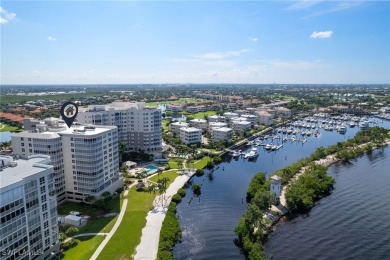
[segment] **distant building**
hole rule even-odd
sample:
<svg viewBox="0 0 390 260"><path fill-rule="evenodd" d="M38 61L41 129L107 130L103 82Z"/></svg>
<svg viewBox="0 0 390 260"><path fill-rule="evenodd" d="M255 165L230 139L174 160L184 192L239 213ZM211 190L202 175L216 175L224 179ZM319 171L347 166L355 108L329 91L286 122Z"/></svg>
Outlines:
<svg viewBox="0 0 390 260"><path fill-rule="evenodd" d="M227 124L222 122L212 122L210 123L209 124L209 130L210 130L214 128L228 127L227 126Z"/></svg>
<svg viewBox="0 0 390 260"><path fill-rule="evenodd" d="M127 152L128 151L143 151L149 153L159 153L162 149L162 118L161 110L153 107L149 107L145 106L145 102L138 102L134 103L126 102L114 102L109 105L91 105L86 108L79 108L79 112L77 118L78 122L84 124L103 125L118 126L119 139L125 142Z"/></svg>
<svg viewBox="0 0 390 260"><path fill-rule="evenodd" d="M292 115L291 110L287 108L283 107L276 107L275 109L278 114L283 118L290 118Z"/></svg>
<svg viewBox="0 0 390 260"><path fill-rule="evenodd" d="M281 179L282 181L281 177L277 176L278 175L274 175L270 177L271 181L270 188L270 192L275 194L277 198L279 198L281 194L282 188Z"/></svg>
<svg viewBox="0 0 390 260"><path fill-rule="evenodd" d="M258 112L259 118L259 124L269 126L267 125L271 125L273 122L273 115L265 111L260 111Z"/></svg>
<svg viewBox="0 0 390 260"><path fill-rule="evenodd" d="M251 127L251 123L247 121L240 121L236 120L238 121L233 121L231 124L232 127L234 131L238 131L249 130Z"/></svg>
<svg viewBox="0 0 390 260"><path fill-rule="evenodd" d="M57 215L56 202L53 179L53 166L49 165L51 157L43 155L33 155L24 160L20 159L14 161L12 157L0 156L0 163L2 170L0 174L0 193L1 223L0 228L1 240L0 245L1 259L53 259L59 252L59 232L57 222ZM20 252L26 252L31 254L21 255Z"/></svg>
<svg viewBox="0 0 390 260"><path fill-rule="evenodd" d="M236 113L229 112L225 112L224 115L224 116L226 120L227 121L229 121L233 118L238 117L240 116Z"/></svg>
<svg viewBox="0 0 390 260"><path fill-rule="evenodd" d="M255 115L245 114L240 116L243 118L244 118L251 123L251 126L254 126L258 124L259 123L259 119L258 116Z"/></svg>
<svg viewBox="0 0 390 260"><path fill-rule="evenodd" d="M209 123L214 122L226 122L226 118L223 116L213 115L208 117L208 121Z"/></svg>
<svg viewBox="0 0 390 260"><path fill-rule="evenodd" d="M233 129L225 127L220 127L222 128L214 128L211 130L212 134L212 142L217 142L221 140L226 140L229 144L230 142L231 144L232 140Z"/></svg>
<svg viewBox="0 0 390 260"><path fill-rule="evenodd" d="M191 127L193 127L198 128L203 130L207 130L208 126L207 121L203 119L193 119L192 121L191 119L189 123Z"/></svg>
<svg viewBox="0 0 390 260"><path fill-rule="evenodd" d="M183 144L192 144L201 143L202 134L202 130L197 128L192 127L188 127L186 128L181 128L180 131L180 138Z"/></svg>
<svg viewBox="0 0 390 260"><path fill-rule="evenodd" d="M180 135L180 129L184 127L188 127L189 125L188 123L182 122L174 122L176 123L172 123L170 124L171 130L172 132L178 135Z"/></svg>

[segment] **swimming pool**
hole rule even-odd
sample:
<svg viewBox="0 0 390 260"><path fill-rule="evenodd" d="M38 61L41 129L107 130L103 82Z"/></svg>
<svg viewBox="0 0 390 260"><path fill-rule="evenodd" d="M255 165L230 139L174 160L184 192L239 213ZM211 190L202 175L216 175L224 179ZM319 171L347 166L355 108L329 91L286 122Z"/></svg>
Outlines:
<svg viewBox="0 0 390 260"><path fill-rule="evenodd" d="M154 166L150 165L146 166L143 168L148 169L147 173L150 174L155 173L153 172L157 171L158 168Z"/></svg>

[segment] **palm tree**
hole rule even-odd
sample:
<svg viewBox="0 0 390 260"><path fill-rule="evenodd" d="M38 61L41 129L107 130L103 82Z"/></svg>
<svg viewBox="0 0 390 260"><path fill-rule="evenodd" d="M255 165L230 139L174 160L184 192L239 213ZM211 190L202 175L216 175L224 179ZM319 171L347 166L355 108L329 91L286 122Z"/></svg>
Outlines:
<svg viewBox="0 0 390 260"><path fill-rule="evenodd" d="M126 149L125 144L125 142L124 141L120 141L119 144L119 148L120 162L122 162L123 156L125 152L125 147Z"/></svg>

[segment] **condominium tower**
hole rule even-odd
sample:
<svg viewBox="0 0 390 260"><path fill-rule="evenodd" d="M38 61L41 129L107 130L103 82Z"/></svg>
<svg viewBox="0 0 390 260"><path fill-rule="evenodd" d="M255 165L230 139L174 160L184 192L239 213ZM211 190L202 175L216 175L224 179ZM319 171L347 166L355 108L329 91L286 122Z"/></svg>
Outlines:
<svg viewBox="0 0 390 260"><path fill-rule="evenodd" d="M37 125L36 130L24 131L24 132L12 134L12 145L14 154L22 156L28 156L34 154L46 154L51 156L54 169L54 181L58 203L67 200L78 202L84 201L90 195L98 197L105 191L113 192L117 189L123 186L123 180L119 173L118 135L116 126L84 126L76 125L69 128L59 119L49 118L43 123Z"/></svg>
<svg viewBox="0 0 390 260"><path fill-rule="evenodd" d="M33 155L28 157L24 160L20 159L14 161L12 157L8 156L0 156L0 197L1 219L0 232L1 236L0 243L0 259L8 260L21 259L25 260L30 259L52 259L59 251L59 242L57 220L56 200L55 196L53 178L53 166L49 165L50 161L50 157L46 155Z"/></svg>
<svg viewBox="0 0 390 260"><path fill-rule="evenodd" d="M83 124L106 125L114 125L118 127L119 139L125 143L125 147L127 151L142 151L155 154L161 152L162 148L162 126L161 122L162 118L160 109L145 106L145 102L138 102L134 103L126 102L113 102L112 104L106 105L91 105L86 108L79 108L79 112L77 117L77 121Z"/></svg>

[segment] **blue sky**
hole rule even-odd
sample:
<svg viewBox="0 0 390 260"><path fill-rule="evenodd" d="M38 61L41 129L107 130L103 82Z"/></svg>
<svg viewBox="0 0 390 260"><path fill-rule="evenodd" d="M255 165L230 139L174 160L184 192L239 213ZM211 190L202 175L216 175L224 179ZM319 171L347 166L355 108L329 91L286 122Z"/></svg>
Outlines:
<svg viewBox="0 0 390 260"><path fill-rule="evenodd" d="M127 1L23 1L1 1L0 15L1 43L1 84L8 84L155 83L390 83L390 2L386 1L188 1L151 1L145 2Z"/></svg>

